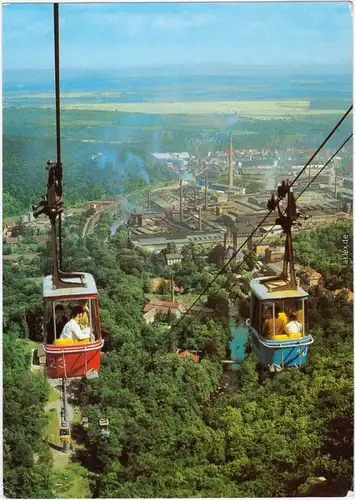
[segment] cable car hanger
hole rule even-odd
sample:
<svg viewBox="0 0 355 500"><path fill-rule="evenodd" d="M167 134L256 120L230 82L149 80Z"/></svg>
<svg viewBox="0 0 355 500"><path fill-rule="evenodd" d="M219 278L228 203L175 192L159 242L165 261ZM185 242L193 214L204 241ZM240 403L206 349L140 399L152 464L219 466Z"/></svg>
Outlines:
<svg viewBox="0 0 355 500"><path fill-rule="evenodd" d="M59 24L58 3L54 3L54 46L55 68L55 92L56 114L56 138L57 160L53 161L49 160L46 167L48 174L47 192L38 204L32 206L33 214L35 218L42 214L47 215L50 220L51 229L52 269L52 283L53 289L67 288L88 287L85 282L83 273L70 273L61 271L63 267L62 250L62 235L63 189L62 184L63 168L61 160L60 125L60 84L59 71L60 67L59 60ZM56 220L58 220L59 260L59 265L58 262Z"/></svg>
<svg viewBox="0 0 355 500"><path fill-rule="evenodd" d="M292 226L296 224L299 217L308 218L303 212L297 210L295 197L291 186L291 182L288 180L282 182L278 187L277 192L277 196L273 195L267 204L267 208L272 211L278 210L278 217L275 222L275 225L280 225L286 235L285 240L283 263L283 269L281 273L278 277L271 277L262 282L271 291L294 290L298 288L295 274L293 248L292 235ZM287 206L283 212L279 203L287 196ZM299 221L297 225L302 225Z"/></svg>
<svg viewBox="0 0 355 500"><path fill-rule="evenodd" d="M245 241L235 251L232 256L224 265L217 274L199 295L190 306L188 310L181 316L175 324L173 324L170 331L160 340L157 351L166 340L170 337L172 333L179 325L210 287L218 277L223 273L226 268L239 252L247 243L262 225L271 213L270 209L268 213L249 235ZM354 108L352 104L343 116L334 127L302 169L291 183L289 190L292 186L300 177L303 174L307 167L335 132L339 128L341 124ZM328 165L339 152L349 141L353 136L352 132L342 143L335 152L328 160L319 172L310 180L306 186L297 197L297 199L307 190L312 183ZM247 255L242 260L237 266L236 271L240 269L246 258L250 256L254 252L256 247L261 244L276 224L274 224L270 230L264 235ZM151 353L133 373L126 383L128 386L134 379L136 374L154 357ZM187 326L190 326L196 318L197 318L203 307L203 305L193 316ZM219 287L218 291L222 289L230 279L231 275L224 284Z"/></svg>

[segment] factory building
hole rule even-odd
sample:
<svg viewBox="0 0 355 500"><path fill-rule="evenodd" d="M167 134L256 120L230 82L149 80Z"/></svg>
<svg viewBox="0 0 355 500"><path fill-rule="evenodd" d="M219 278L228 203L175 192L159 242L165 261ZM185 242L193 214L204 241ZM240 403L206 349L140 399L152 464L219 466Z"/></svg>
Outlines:
<svg viewBox="0 0 355 500"><path fill-rule="evenodd" d="M178 231L178 232L170 234L152 236L148 235L132 235L131 240L134 245L142 247L152 251L159 251L166 248L169 242L175 244L178 249L181 249L184 245L188 245L190 243L194 243L202 245L205 249L223 242L224 236L224 231L216 231L200 232L196 233L184 231Z"/></svg>

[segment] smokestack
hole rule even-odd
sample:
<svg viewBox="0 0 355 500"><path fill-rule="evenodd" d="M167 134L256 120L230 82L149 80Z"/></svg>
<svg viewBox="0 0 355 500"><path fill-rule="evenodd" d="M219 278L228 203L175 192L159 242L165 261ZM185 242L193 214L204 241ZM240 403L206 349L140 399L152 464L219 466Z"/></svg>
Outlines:
<svg viewBox="0 0 355 500"><path fill-rule="evenodd" d="M228 164L228 180L229 188L231 189L233 186L233 162L232 143L232 133L230 133L229 136L229 145Z"/></svg>
<svg viewBox="0 0 355 500"><path fill-rule="evenodd" d="M150 191L148 191L148 210L150 210Z"/></svg>
<svg viewBox="0 0 355 500"><path fill-rule="evenodd" d="M207 196L208 190L208 182L207 175L205 175L205 207L204 207L207 212L208 208L208 200Z"/></svg>
<svg viewBox="0 0 355 500"><path fill-rule="evenodd" d="M202 210L200 206L199 208L199 229L201 232L202 228Z"/></svg>
<svg viewBox="0 0 355 500"><path fill-rule="evenodd" d="M233 232L232 236L233 238L233 247L236 248L237 248L237 232Z"/></svg>
<svg viewBox="0 0 355 500"><path fill-rule="evenodd" d="M183 219L183 186L182 179L180 179L180 220L182 223Z"/></svg>
<svg viewBox="0 0 355 500"><path fill-rule="evenodd" d="M196 184L194 184L194 204L195 208L197 204L196 197Z"/></svg>
<svg viewBox="0 0 355 500"><path fill-rule="evenodd" d="M224 233L224 250L226 253L227 245L227 233Z"/></svg>
<svg viewBox="0 0 355 500"><path fill-rule="evenodd" d="M334 191L334 196L336 200L337 198L337 177L335 176Z"/></svg>
<svg viewBox="0 0 355 500"><path fill-rule="evenodd" d="M171 302L174 302L175 297L174 292L174 278L172 274L171 279Z"/></svg>

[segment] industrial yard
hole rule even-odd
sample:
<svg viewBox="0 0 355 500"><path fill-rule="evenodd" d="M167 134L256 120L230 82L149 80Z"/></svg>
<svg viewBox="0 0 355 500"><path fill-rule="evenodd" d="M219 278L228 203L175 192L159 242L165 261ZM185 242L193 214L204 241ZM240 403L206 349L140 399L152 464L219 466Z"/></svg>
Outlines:
<svg viewBox="0 0 355 500"><path fill-rule="evenodd" d="M250 233L267 214L267 201L276 190L279 182L288 178L293 179L312 154L312 150L291 150L283 152L271 150L234 150L232 134L229 134L229 149L201 157L196 144L196 156L190 156L187 152L178 153L154 154L155 158L180 174L179 186L174 189L168 188L157 191L147 191L146 199L142 206L130 211L129 222L132 243L153 251L160 251L165 248L169 242L175 244L178 249L190 242L198 243L207 249L219 244L235 249L242 245ZM332 162L317 178L312 185L312 191L308 190L299 197L299 207L307 217L302 226L304 230L350 218L352 195L352 179L339 175L338 168L343 157L337 156ZM281 226L272 227L275 220L269 217L253 236L253 246L270 230L265 240L271 240L281 233ZM314 177L324 166L323 158L317 157L317 164L311 163L305 176L294 186L295 196L300 194L310 178ZM324 151L324 159L330 156L333 150Z"/></svg>

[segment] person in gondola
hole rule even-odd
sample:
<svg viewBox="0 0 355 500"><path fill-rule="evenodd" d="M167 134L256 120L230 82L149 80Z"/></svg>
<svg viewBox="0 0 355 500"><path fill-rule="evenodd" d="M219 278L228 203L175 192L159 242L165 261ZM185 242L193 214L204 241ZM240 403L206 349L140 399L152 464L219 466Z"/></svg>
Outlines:
<svg viewBox="0 0 355 500"><path fill-rule="evenodd" d="M71 318L65 325L63 329L62 333L60 337L62 339L71 339L75 342L76 341L81 341L86 340L91 338L90 328L88 327L82 330L80 325L84 311L81 306L75 306L72 310L71 314Z"/></svg>
<svg viewBox="0 0 355 500"><path fill-rule="evenodd" d="M54 326L54 321L52 316L47 325L47 337L46 342L49 344L53 344L55 340L55 335L58 339L61 334L65 324L67 323L67 319L64 313L65 311L63 305L57 304L55 308L55 329Z"/></svg>
<svg viewBox="0 0 355 500"><path fill-rule="evenodd" d="M286 326L288 322L288 321L287 317L285 313L280 311L280 306L276 302L275 307L275 313L276 317L275 324L275 334L278 335L285 334L286 332Z"/></svg>
<svg viewBox="0 0 355 500"><path fill-rule="evenodd" d="M302 333L302 329L303 329L302 325L297 319L297 314L295 311L290 314L290 321L291 322L287 323L286 328L288 334L295 333Z"/></svg>
<svg viewBox="0 0 355 500"><path fill-rule="evenodd" d="M274 339L274 321L275 323L275 335L281 335L285 333L285 326L284 321L279 315L279 311L278 307L275 307L275 313L277 316L273 319L273 312L271 308L266 311L264 324L263 328L263 332L264 336L270 340Z"/></svg>
<svg viewBox="0 0 355 500"><path fill-rule="evenodd" d="M88 327L90 326L90 322L89 309L87 300L83 299L85 300L80 300L78 305L82 307L83 309L83 314L81 318L80 325L81 329L83 330Z"/></svg>
<svg viewBox="0 0 355 500"><path fill-rule="evenodd" d="M264 318L264 322L262 330L263 336L269 339L273 339L273 316L272 309L270 308L266 310Z"/></svg>

